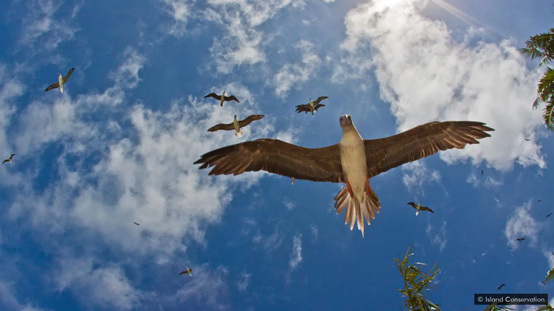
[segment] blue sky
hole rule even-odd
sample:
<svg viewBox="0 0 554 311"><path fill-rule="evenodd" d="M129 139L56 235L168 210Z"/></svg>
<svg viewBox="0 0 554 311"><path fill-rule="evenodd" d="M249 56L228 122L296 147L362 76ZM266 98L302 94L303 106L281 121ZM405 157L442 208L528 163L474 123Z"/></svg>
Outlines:
<svg viewBox="0 0 554 311"><path fill-rule="evenodd" d="M541 110L530 109L542 69L516 52L529 36L550 29L554 8L550 1L405 0L341 1L324 0L102 1L5 1L0 16L0 149L6 156L15 152L13 163L0 166L0 310L386 310L400 307L402 282L392 259L402 255L413 244L414 260L442 267L429 297L447 310L482 310L473 305L473 293L492 292L505 282L503 291L513 293L554 293L554 286L539 283L554 264L551 220L544 217L553 210L549 156L554 150L550 135L541 123ZM248 173L238 176L211 176L191 164L207 151L243 141L271 137L310 147L328 146L340 140L339 116L348 112L364 139L384 137L434 120L471 120L483 122L497 130L479 145L445 152L389 171L370 180L383 208L362 235L350 230L333 210L333 198L343 185L297 181L264 173ZM265 118L246 127L240 140L230 132L206 132L213 124L231 122L235 113L240 119L252 114L265 114ZM295 106L322 95L330 96L315 116L294 113ZM73 66L75 70L63 92L43 90ZM202 96L225 89L242 101L220 104ZM422 202L436 212L416 216L408 201ZM193 268L193 277L177 275L187 267Z"/></svg>

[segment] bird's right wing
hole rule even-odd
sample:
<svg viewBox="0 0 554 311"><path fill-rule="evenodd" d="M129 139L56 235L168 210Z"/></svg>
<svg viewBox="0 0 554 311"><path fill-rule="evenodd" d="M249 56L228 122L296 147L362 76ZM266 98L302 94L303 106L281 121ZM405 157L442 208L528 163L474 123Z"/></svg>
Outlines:
<svg viewBox="0 0 554 311"><path fill-rule="evenodd" d="M241 127L241 128L250 124L251 122L259 120L263 118L265 116L263 115L251 115L246 118L246 119L239 121L239 127Z"/></svg>
<svg viewBox="0 0 554 311"><path fill-rule="evenodd" d="M211 93L203 97L206 98L211 97L217 99L217 100L221 100L221 96L220 96L215 93Z"/></svg>
<svg viewBox="0 0 554 311"><path fill-rule="evenodd" d="M300 105L296 106L296 111L294 111L298 113L305 112L309 112L310 110L309 106L311 105L308 104L303 104L305 105Z"/></svg>
<svg viewBox="0 0 554 311"><path fill-rule="evenodd" d="M274 139L260 139L227 146L204 154L193 164L203 164L200 169L214 167L208 175L238 175L245 172L261 170L299 180L309 180L319 182L344 182L340 157L340 150L338 144L322 148L312 149L302 147Z"/></svg>
<svg viewBox="0 0 554 311"><path fill-rule="evenodd" d="M326 106L322 104L318 104L314 106L314 110L315 108L316 112L319 108L324 107Z"/></svg>
<svg viewBox="0 0 554 311"><path fill-rule="evenodd" d="M214 132L220 130L233 130L234 128L234 127L233 123L226 124L222 124L222 123L214 126L209 129L208 128L208 132Z"/></svg>
<svg viewBox="0 0 554 311"><path fill-rule="evenodd" d="M314 104L318 104L319 103L323 100L329 98L326 96L323 96L319 97L315 102L314 100Z"/></svg>
<svg viewBox="0 0 554 311"><path fill-rule="evenodd" d="M476 140L491 136L486 132L495 130L484 125L485 123L469 121L449 121L445 122L432 122L421 125L404 132L385 138L369 140L364 140L365 146L367 167L369 177L375 176L406 163L418 160L434 154L442 150L446 150L455 148L462 149L469 144L478 144L479 140Z"/></svg>
<svg viewBox="0 0 554 311"><path fill-rule="evenodd" d="M3 164L10 161L6 160L5 160L1 163Z"/></svg>
<svg viewBox="0 0 554 311"><path fill-rule="evenodd" d="M46 92L53 89L58 88L59 88L59 82L57 82L53 84L48 87L45 91Z"/></svg>
<svg viewBox="0 0 554 311"><path fill-rule="evenodd" d="M73 69L72 67L63 79L63 83L65 83L73 72L74 71L74 67Z"/></svg>
<svg viewBox="0 0 554 311"><path fill-rule="evenodd" d="M232 95L228 97L226 95L224 100L227 101L231 101L233 100L239 103L241 102L233 95Z"/></svg>

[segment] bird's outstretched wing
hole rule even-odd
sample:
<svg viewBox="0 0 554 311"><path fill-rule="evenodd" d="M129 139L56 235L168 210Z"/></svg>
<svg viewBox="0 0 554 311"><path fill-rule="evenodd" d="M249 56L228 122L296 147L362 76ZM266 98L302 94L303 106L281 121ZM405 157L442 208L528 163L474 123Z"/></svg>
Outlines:
<svg viewBox="0 0 554 311"><path fill-rule="evenodd" d="M307 112L306 113L311 111L310 109L310 105L308 104L303 104L305 105L300 105L296 106L296 110L295 112L299 113L303 112Z"/></svg>
<svg viewBox="0 0 554 311"><path fill-rule="evenodd" d="M322 100L329 98L330 97L325 96L321 96L316 100L312 102L314 102L314 106L315 105L319 104Z"/></svg>
<svg viewBox="0 0 554 311"><path fill-rule="evenodd" d="M428 207L426 207L422 206L420 209L420 211L428 211L432 213L434 213L434 211Z"/></svg>
<svg viewBox="0 0 554 311"><path fill-rule="evenodd" d="M231 101L233 100L239 103L241 102L233 95L230 96L225 96L224 101Z"/></svg>
<svg viewBox="0 0 554 311"><path fill-rule="evenodd" d="M326 106L322 104L318 104L314 106L314 110L315 108L316 112L319 108L324 107Z"/></svg>
<svg viewBox="0 0 554 311"><path fill-rule="evenodd" d="M16 154L11 154L11 157L10 155L9 160L12 160L15 155Z"/></svg>
<svg viewBox="0 0 554 311"><path fill-rule="evenodd" d="M179 273L179 275L186 274L187 274L191 273L192 269L189 268L189 269L183 271Z"/></svg>
<svg viewBox="0 0 554 311"><path fill-rule="evenodd" d="M203 97L206 98L211 97L217 99L217 100L221 100L221 96L220 96L215 93L211 93Z"/></svg>
<svg viewBox="0 0 554 311"><path fill-rule="evenodd" d="M546 218L550 217L552 214L553 213L548 213L550 214L546 215Z"/></svg>
<svg viewBox="0 0 554 311"><path fill-rule="evenodd" d="M263 116L265 115L251 115L246 118L246 119L239 121L239 127L244 127L250 124L251 122L259 120L265 117Z"/></svg>
<svg viewBox="0 0 554 311"><path fill-rule="evenodd" d="M220 130L234 130L234 126L233 123L226 124L220 123L222 124L218 124L208 129L208 132L214 132Z"/></svg>
<svg viewBox="0 0 554 311"><path fill-rule="evenodd" d="M73 72L74 70L74 68L71 68L63 79L63 83L65 83Z"/></svg>
<svg viewBox="0 0 554 311"><path fill-rule="evenodd" d="M10 161L6 159L6 160L3 161L2 164L7 163L5 162L9 162Z"/></svg>
<svg viewBox="0 0 554 311"><path fill-rule="evenodd" d="M434 154L441 150L455 149L462 149L468 144L479 144L478 140L490 136L486 131L494 131L494 129L487 127L484 123L469 121L449 121L447 122L432 122L421 125L407 131L385 138L369 140L364 140L366 155L366 159L369 177L372 177L404 164L421 159Z"/></svg>
<svg viewBox="0 0 554 311"><path fill-rule="evenodd" d="M58 88L59 88L59 82L57 82L53 84L46 88L45 92L46 92L53 89Z"/></svg>
<svg viewBox="0 0 554 311"><path fill-rule="evenodd" d="M338 144L326 147L313 149L302 147L274 139L260 139L227 146L204 154L193 164L203 164L200 169L214 167L208 175L238 175L245 172L261 170L299 180L308 180L320 182L344 182L340 157L340 150Z"/></svg>

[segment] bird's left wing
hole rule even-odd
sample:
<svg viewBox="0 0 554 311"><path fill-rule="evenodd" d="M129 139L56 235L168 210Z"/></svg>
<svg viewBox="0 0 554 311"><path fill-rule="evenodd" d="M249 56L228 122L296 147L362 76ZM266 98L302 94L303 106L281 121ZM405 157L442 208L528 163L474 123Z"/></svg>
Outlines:
<svg viewBox="0 0 554 311"><path fill-rule="evenodd" d="M246 119L239 121L239 125L241 128L250 124L251 122L262 119L265 116L263 115L251 115L246 118Z"/></svg>
<svg viewBox="0 0 554 311"><path fill-rule="evenodd" d="M63 79L63 83L65 83L73 72L74 71L74 67L73 69L72 67Z"/></svg>
<svg viewBox="0 0 554 311"><path fill-rule="evenodd" d="M238 175L245 172L261 170L299 180L308 180L320 182L344 182L340 157L340 150L338 144L322 148L312 149L302 147L274 139L260 139L227 146L204 154L193 164L203 164L200 169L214 167L208 175Z"/></svg>
<svg viewBox="0 0 554 311"><path fill-rule="evenodd" d="M220 130L233 130L234 128L233 123L226 124L220 123L222 124L218 124L208 129L208 132L214 132Z"/></svg>
<svg viewBox="0 0 554 311"><path fill-rule="evenodd" d="M314 106L314 110L315 108L316 112L319 108L324 107L326 106L322 104L318 104Z"/></svg>
<svg viewBox="0 0 554 311"><path fill-rule="evenodd" d="M320 96L315 102L314 100L314 104L318 104L319 103L323 100L329 98L326 96Z"/></svg>
<svg viewBox="0 0 554 311"><path fill-rule="evenodd" d="M46 92L52 89L59 88L59 82L57 82L55 83L50 85L45 91Z"/></svg>
<svg viewBox="0 0 554 311"><path fill-rule="evenodd" d="M479 144L478 140L491 135L485 132L495 130L484 125L485 123L469 121L449 121L447 122L432 122L421 125L409 130L396 135L380 139L368 140L364 140L366 155L366 159L369 177L375 176L406 163L412 162L434 154L442 150L455 149L462 149L468 144Z"/></svg>
<svg viewBox="0 0 554 311"><path fill-rule="evenodd" d="M300 113L302 112L306 112L310 111L309 106L309 104L303 104L305 105L300 105L296 106L296 111L294 111Z"/></svg>
<svg viewBox="0 0 554 311"><path fill-rule="evenodd" d="M226 95L224 100L226 101L230 101L233 100L239 103L241 102L233 95L232 95L228 97Z"/></svg>

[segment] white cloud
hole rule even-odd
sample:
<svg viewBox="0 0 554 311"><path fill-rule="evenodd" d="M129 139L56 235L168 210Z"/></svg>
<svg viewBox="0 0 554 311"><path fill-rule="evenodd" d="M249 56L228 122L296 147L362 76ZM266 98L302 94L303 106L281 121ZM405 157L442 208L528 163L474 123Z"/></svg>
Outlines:
<svg viewBox="0 0 554 311"><path fill-rule="evenodd" d="M93 269L93 263L90 259L78 260L72 259L60 261L60 271L55 273L54 280L59 291L63 291L67 288L71 288L72 293L80 299L82 303L86 305L99 306L105 308L115 308L119 310L130 310L136 307L139 301L141 293L133 288L122 269L114 265L103 265L104 267Z"/></svg>
<svg viewBox="0 0 554 311"><path fill-rule="evenodd" d="M422 123L437 120L472 120L481 121L496 129L492 136L481 141L481 145L440 153L440 157L448 163L470 159L477 164L485 159L494 169L509 170L515 161L524 166L537 165L543 169L546 165L539 146L532 142L526 143L523 138L533 132L541 123L541 112L530 109L530 105L536 96L536 86L541 70L530 71L511 40L504 40L499 43L485 43L481 41L472 47L468 36L465 42L456 42L443 22L430 20L419 13L428 2L424 0L398 1L391 3L385 0L377 0L362 4L348 13L345 20L347 37L341 46L349 55L351 68L375 66L375 75L379 84L382 99L391 103L391 112L396 116L399 130L406 130ZM372 52L371 56L367 51L369 46Z"/></svg>
<svg viewBox="0 0 554 311"><path fill-rule="evenodd" d="M440 252L442 252L444 248L445 248L447 243L446 232L446 221L443 221L443 223L440 228L435 234L433 231L433 226L429 223L426 229L426 232L432 243L438 245L439 247Z"/></svg>
<svg viewBox="0 0 554 311"><path fill-rule="evenodd" d="M311 226L310 224L310 228L313 236L313 243L317 243L318 239L318 229L317 225L312 224Z"/></svg>
<svg viewBox="0 0 554 311"><path fill-rule="evenodd" d="M75 33L79 30L71 25L71 20L79 9L81 4L77 4L74 8L71 18L53 18L63 3L63 0L34 0L26 2L26 13L22 19L22 30L20 44L26 46L33 46L37 51L42 50L53 50L63 41L67 41L72 39Z"/></svg>
<svg viewBox="0 0 554 311"><path fill-rule="evenodd" d="M300 235L293 237L293 247L292 252L290 258L289 265L291 269L292 270L296 269L302 260L302 242L301 240L302 236L300 233Z"/></svg>
<svg viewBox="0 0 554 311"><path fill-rule="evenodd" d="M251 274L249 274L244 271L242 272L241 272L239 281L237 283L238 290L242 292L246 291L250 281Z"/></svg>
<svg viewBox="0 0 554 311"><path fill-rule="evenodd" d="M429 170L424 162L420 161L408 163L401 167L404 174L402 179L404 184L408 189L411 193L416 187L420 193L424 194L423 189L423 183L440 182L441 177L439 172L435 170Z"/></svg>
<svg viewBox="0 0 554 311"><path fill-rule="evenodd" d="M293 209L294 207L295 209L296 204L293 202L287 199L285 199L284 201L283 199L283 204L289 211Z"/></svg>
<svg viewBox="0 0 554 311"><path fill-rule="evenodd" d="M285 64L273 78L273 85L275 88L275 94L279 97L286 98L290 89L294 87L298 89L305 82L313 75L317 73L321 61L318 55L314 51L314 44L305 40L301 40L296 46L301 52L302 56L302 60L300 63L294 64L289 63Z"/></svg>
<svg viewBox="0 0 554 311"><path fill-rule="evenodd" d="M519 244L523 243L528 244L531 246L536 246L538 241L538 234L543 226L529 214L532 206L531 202L529 201L516 209L506 224L505 232L505 236L507 240L507 244L514 250L518 248ZM517 238L525 238L526 240L519 242Z"/></svg>
<svg viewBox="0 0 554 311"><path fill-rule="evenodd" d="M186 26L192 14L192 7L195 1L183 0L162 0L166 6L166 10L169 15L173 17L174 23L171 28L170 34L178 36L182 36L186 30Z"/></svg>
<svg viewBox="0 0 554 311"><path fill-rule="evenodd" d="M271 40L271 36L267 36L264 32L258 29L263 23L272 18L281 10L289 6L300 8L304 7L304 2L300 0L266 0L262 1L252 0L211 0L207 2L215 9L208 8L205 12L205 19L218 23L224 28L226 33L225 35L214 39L210 52L215 60L218 72L225 73L229 73L237 66L260 64L266 62L266 57L263 51L264 46Z"/></svg>

